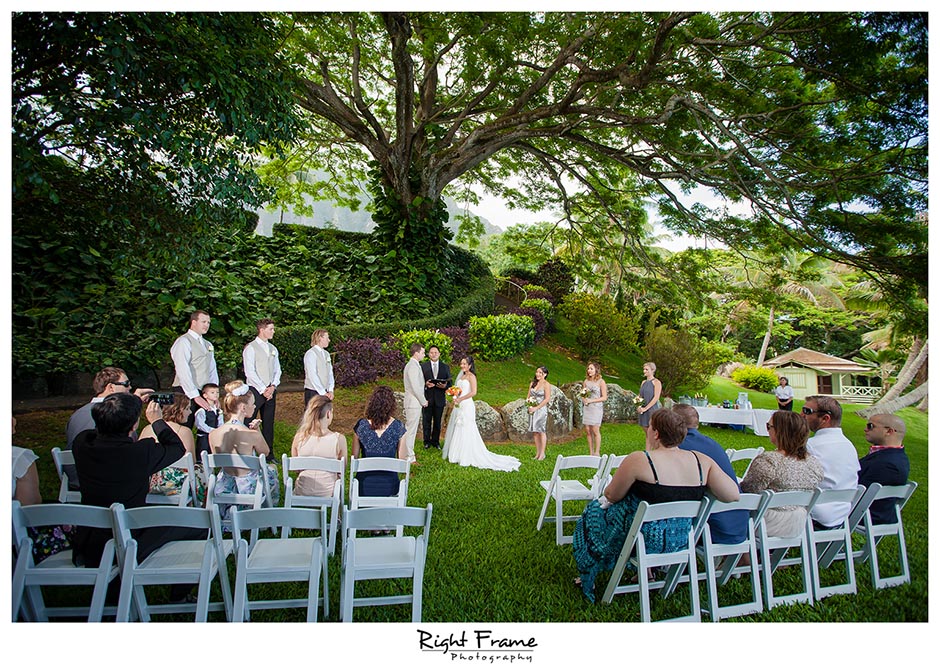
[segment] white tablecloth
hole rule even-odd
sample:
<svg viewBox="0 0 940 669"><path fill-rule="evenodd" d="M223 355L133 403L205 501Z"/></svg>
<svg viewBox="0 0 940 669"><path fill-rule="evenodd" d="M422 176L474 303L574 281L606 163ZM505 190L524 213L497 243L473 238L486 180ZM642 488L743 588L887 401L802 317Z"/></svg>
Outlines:
<svg viewBox="0 0 940 669"><path fill-rule="evenodd" d="M765 425L774 411L763 409L728 409L712 407L695 407L699 415L700 423L742 425L753 430L755 434L763 436L769 435Z"/></svg>

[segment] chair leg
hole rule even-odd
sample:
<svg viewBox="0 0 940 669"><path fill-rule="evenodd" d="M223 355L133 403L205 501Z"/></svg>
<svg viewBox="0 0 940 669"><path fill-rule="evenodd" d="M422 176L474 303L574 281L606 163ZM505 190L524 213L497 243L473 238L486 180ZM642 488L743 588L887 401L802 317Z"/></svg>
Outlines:
<svg viewBox="0 0 940 669"><path fill-rule="evenodd" d="M347 571L343 573L341 612L343 622L352 622L353 618L354 598L354 579L353 575Z"/></svg>
<svg viewBox="0 0 940 669"><path fill-rule="evenodd" d="M555 498L556 514L555 520L556 534L556 545L562 545L564 536L563 529L564 520L563 519L563 500L560 494Z"/></svg>
<svg viewBox="0 0 940 669"><path fill-rule="evenodd" d="M320 572L320 561L313 572L309 575L308 584L307 622L317 622L319 588ZM326 593L324 597L326 600Z"/></svg>
<svg viewBox="0 0 940 669"><path fill-rule="evenodd" d="M137 550L136 542L132 541L126 546L120 586L119 599L116 614L116 622L128 622L130 617L130 611L133 599L132 595L134 583L133 574L133 566L136 562Z"/></svg>
<svg viewBox="0 0 940 669"><path fill-rule="evenodd" d="M545 498L543 502L542 508L537 522L537 531L541 530L545 520L545 515L552 497L552 489L550 488L546 492Z"/></svg>

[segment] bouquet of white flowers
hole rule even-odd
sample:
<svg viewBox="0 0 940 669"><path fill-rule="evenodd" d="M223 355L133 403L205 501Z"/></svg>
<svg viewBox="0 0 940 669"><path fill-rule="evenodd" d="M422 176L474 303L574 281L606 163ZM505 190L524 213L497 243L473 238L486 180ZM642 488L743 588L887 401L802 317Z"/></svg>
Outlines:
<svg viewBox="0 0 940 669"><path fill-rule="evenodd" d="M525 403L527 407L534 407L541 403L539 400L531 395L526 398Z"/></svg>

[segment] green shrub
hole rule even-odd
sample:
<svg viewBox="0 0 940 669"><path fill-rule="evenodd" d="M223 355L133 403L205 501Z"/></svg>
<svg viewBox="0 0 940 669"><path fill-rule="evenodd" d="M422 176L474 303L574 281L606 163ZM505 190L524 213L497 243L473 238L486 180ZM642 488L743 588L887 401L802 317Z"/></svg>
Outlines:
<svg viewBox="0 0 940 669"><path fill-rule="evenodd" d="M481 317L470 318L469 337L471 349L483 360L499 360L508 358L520 353L534 344L535 329L531 317L512 314Z"/></svg>
<svg viewBox="0 0 940 669"><path fill-rule="evenodd" d="M749 365L745 365L734 370L731 375L732 380L745 387L768 393L773 391L778 384L778 375L771 369Z"/></svg>
<svg viewBox="0 0 940 669"><path fill-rule="evenodd" d="M562 261L557 259L553 259L543 263L538 269L537 273L539 280L551 294L559 300L563 299L567 295L572 292L574 284L574 278L570 268Z"/></svg>
<svg viewBox="0 0 940 669"><path fill-rule="evenodd" d="M584 293L568 294L560 306L560 311L571 323L575 329L575 338L584 359L596 356L606 351L618 349L634 349L637 343L638 326L617 309L609 295L595 295Z"/></svg>
<svg viewBox="0 0 940 669"><path fill-rule="evenodd" d="M416 342L424 346L426 349L433 345L437 346L440 351L443 360L452 360L452 342L450 337L435 330L426 329L420 330L398 331L393 338L395 347L403 354L406 361L410 356L410 346Z"/></svg>
<svg viewBox="0 0 940 669"><path fill-rule="evenodd" d="M708 384L717 367L714 351L710 350L706 341L686 330L671 330L665 326L656 326L647 331L644 352L647 360L655 363L657 367L654 375L661 381L663 388L661 395L665 396L681 392L694 392L704 389Z"/></svg>
<svg viewBox="0 0 940 669"><path fill-rule="evenodd" d="M540 311L548 322L554 320L554 307L548 300L541 298L536 298L534 299L526 299L521 302L520 307L531 307Z"/></svg>

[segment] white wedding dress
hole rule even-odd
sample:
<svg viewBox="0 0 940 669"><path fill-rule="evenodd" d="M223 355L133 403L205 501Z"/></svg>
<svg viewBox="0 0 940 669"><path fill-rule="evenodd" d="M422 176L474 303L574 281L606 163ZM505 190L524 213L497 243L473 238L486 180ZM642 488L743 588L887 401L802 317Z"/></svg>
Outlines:
<svg viewBox="0 0 940 669"><path fill-rule="evenodd" d="M516 457L494 454L487 450L476 424L475 404L472 398L461 401L459 405L455 404L448 423L442 457L450 462L465 466L502 471L517 471L521 463ZM455 384L463 394L469 393L470 385L468 380L458 378Z"/></svg>

